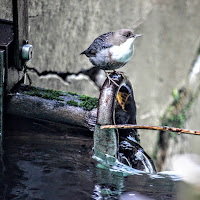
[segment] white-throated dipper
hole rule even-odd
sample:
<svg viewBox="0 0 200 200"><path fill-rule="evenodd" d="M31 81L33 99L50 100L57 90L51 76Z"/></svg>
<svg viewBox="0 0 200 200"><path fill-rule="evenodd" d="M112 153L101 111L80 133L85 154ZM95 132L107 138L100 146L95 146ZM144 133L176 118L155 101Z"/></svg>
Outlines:
<svg viewBox="0 0 200 200"><path fill-rule="evenodd" d="M114 70L122 67L130 60L134 53L134 47L133 43L136 38L142 36L141 34L134 34L131 30L127 29L121 29L114 32L110 32L103 34L96 38L93 42L89 47L89 48L82 52L81 54L85 54L89 59L90 61L94 66L104 70Z"/></svg>

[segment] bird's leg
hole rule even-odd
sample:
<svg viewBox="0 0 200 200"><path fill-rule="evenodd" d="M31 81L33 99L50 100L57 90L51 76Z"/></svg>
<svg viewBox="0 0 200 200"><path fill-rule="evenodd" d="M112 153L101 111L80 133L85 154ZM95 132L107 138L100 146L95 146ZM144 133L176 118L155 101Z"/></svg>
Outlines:
<svg viewBox="0 0 200 200"><path fill-rule="evenodd" d="M125 73L121 71L113 71L116 73L122 75Z"/></svg>
<svg viewBox="0 0 200 200"><path fill-rule="evenodd" d="M120 71L113 70L113 72L107 72L108 74L113 73L119 74L123 76L124 78L124 72Z"/></svg>
<svg viewBox="0 0 200 200"><path fill-rule="evenodd" d="M125 79L125 77L124 72L120 71L117 71L113 70L113 72L120 75Z"/></svg>
<svg viewBox="0 0 200 200"><path fill-rule="evenodd" d="M110 77L108 72L105 71L105 73L107 77L109 80L110 81L114 83L118 88L120 86ZM110 85L110 82L109 83Z"/></svg>

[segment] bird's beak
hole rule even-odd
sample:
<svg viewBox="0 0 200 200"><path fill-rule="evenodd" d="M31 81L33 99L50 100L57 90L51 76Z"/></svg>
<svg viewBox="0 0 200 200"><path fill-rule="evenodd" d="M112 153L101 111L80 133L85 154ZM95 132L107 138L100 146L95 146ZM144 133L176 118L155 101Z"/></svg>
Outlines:
<svg viewBox="0 0 200 200"><path fill-rule="evenodd" d="M135 36L135 38L143 36L143 34L135 34L134 38Z"/></svg>

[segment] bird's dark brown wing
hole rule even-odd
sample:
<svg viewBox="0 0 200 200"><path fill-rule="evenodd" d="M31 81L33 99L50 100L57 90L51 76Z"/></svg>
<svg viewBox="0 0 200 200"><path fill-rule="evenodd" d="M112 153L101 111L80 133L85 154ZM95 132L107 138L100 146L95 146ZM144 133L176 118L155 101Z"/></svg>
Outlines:
<svg viewBox="0 0 200 200"><path fill-rule="evenodd" d="M113 45L108 42L109 38L113 35L113 32L110 32L103 34L96 38L93 42L89 47L89 48L82 52L81 54L85 54L88 57L93 57L97 55L95 54L103 49L109 48L113 46Z"/></svg>

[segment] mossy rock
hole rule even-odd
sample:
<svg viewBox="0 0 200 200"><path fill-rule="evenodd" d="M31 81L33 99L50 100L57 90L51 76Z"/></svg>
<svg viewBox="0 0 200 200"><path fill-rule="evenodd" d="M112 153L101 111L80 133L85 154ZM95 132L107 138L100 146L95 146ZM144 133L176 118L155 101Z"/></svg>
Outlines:
<svg viewBox="0 0 200 200"><path fill-rule="evenodd" d="M98 106L98 100L97 98L93 98L85 95L78 95L77 101L73 100L70 100L66 102L68 105L80 107L84 109L85 110L91 111L93 108L97 108Z"/></svg>
<svg viewBox="0 0 200 200"><path fill-rule="evenodd" d="M66 101L66 104L71 106L80 107L84 109L85 110L90 111L93 109L98 107L98 100L97 98L93 98L86 95L80 95L76 93L72 92L66 92L47 89L38 88L30 86L23 86L23 91L22 93L27 95L40 97L46 99L51 100L62 101L62 102ZM65 97L68 97L69 100L65 100L64 96Z"/></svg>

